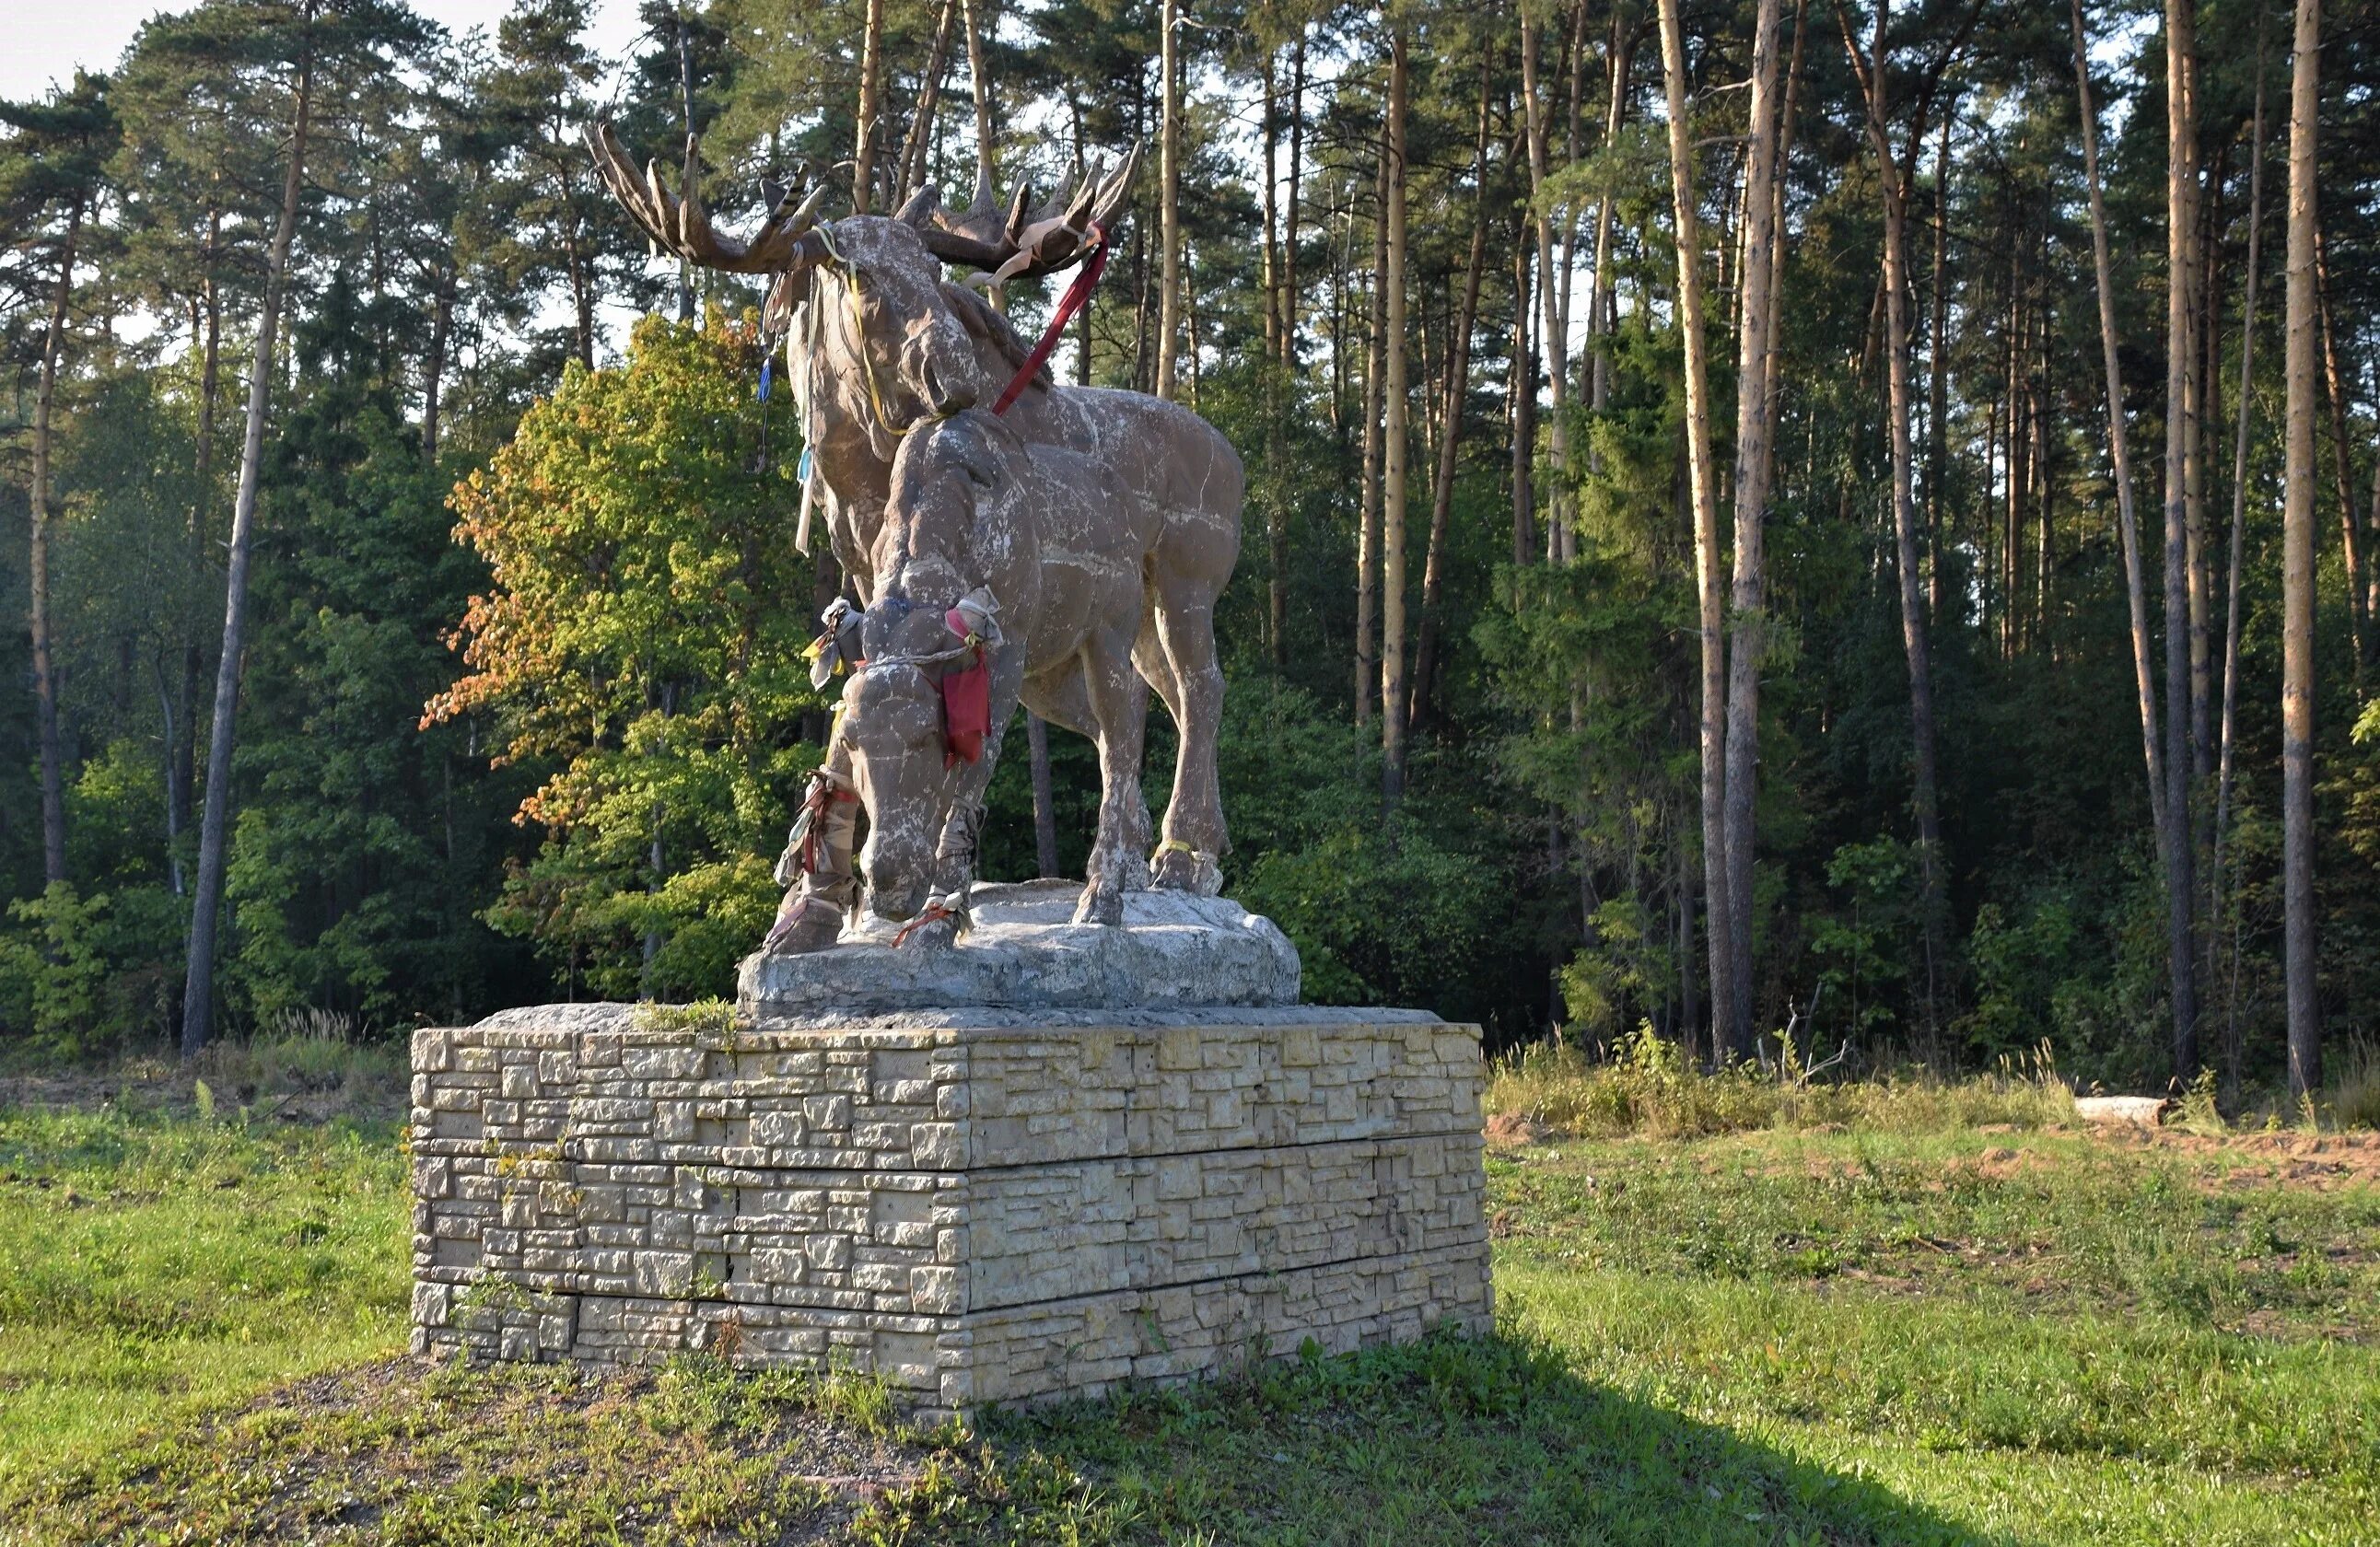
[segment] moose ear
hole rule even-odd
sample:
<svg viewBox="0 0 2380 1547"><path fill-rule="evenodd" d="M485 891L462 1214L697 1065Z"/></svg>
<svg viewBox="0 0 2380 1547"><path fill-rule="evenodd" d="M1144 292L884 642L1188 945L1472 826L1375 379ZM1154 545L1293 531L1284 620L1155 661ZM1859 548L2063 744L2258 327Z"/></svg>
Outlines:
<svg viewBox="0 0 2380 1547"><path fill-rule="evenodd" d="M932 217L941 208L940 189L929 183L917 188L900 207L893 217L918 229L925 229L932 224Z"/></svg>

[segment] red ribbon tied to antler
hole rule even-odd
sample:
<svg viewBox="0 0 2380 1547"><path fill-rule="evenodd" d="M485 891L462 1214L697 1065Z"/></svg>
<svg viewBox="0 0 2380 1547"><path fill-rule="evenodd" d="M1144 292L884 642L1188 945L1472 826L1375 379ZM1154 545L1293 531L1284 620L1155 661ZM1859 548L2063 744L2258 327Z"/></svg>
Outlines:
<svg viewBox="0 0 2380 1547"><path fill-rule="evenodd" d="M1087 301L1103 271L1108 254L1103 229L1094 223L1087 235L1091 246L1089 255L1061 298L1042 335L1021 368L994 404L992 413L1003 416L1047 361L1063 330Z"/></svg>

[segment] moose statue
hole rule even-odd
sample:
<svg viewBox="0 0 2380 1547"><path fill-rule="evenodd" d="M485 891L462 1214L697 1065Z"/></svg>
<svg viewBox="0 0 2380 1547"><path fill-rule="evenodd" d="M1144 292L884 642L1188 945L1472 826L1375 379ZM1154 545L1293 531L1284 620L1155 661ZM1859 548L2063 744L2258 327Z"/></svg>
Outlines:
<svg viewBox="0 0 2380 1547"><path fill-rule="evenodd" d="M947 946L965 925L983 804L1005 727L1017 704L1098 743L1104 792L1077 923L1121 924L1123 893L1149 886L1212 895L1228 846L1215 763L1223 687L1213 635L1213 608L1237 560L1245 471L1227 440L1191 411L1147 393L1054 384L1037 349L976 291L944 277L946 263L1002 282L1093 262L1128 193L1137 152L1107 175L1068 179L1038 209L1021 192L1005 211L981 183L965 212L946 212L930 187L910 195L895 213L819 221L821 188L799 202L771 187L761 226L741 240L716 231L700 196L698 144L690 136L676 192L654 163L639 174L606 124L586 136L605 185L657 247L701 267L772 276L763 326L783 329L807 447L803 519L822 492L832 551L854 599L829 609L820 674L842 661L852 668L825 762L811 782L778 874L789 888L763 949L792 954L831 948L862 902L901 929L904 947ZM1153 686L1179 730L1173 785L1154 853L1139 777L1148 695ZM860 809L870 829L854 856Z"/></svg>

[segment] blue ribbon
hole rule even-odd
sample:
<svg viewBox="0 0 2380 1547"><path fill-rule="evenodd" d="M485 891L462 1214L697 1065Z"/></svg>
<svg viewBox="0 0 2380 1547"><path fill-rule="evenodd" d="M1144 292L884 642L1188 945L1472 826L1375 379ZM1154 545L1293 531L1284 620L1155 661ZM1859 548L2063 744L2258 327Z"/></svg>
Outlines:
<svg viewBox="0 0 2380 1547"><path fill-rule="evenodd" d="M763 366L760 372L758 390L758 401L766 404L770 395L773 361L773 354L764 357Z"/></svg>

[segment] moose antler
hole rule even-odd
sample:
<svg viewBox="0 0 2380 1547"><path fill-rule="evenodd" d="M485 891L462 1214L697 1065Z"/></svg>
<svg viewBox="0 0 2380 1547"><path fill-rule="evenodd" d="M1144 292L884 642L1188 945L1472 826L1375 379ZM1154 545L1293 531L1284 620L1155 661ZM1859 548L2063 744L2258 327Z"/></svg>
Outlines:
<svg viewBox="0 0 2380 1547"><path fill-rule="evenodd" d="M899 213L917 229L927 248L947 263L983 271L992 283L1054 272L1083 258L1091 244L1090 230L1110 228L1128 196L1141 152L1136 144L1111 172L1097 165L1079 184L1074 171L1063 177L1049 199L1037 208L1028 208L1028 191L1021 187L1004 212L988 187L980 184L969 209L956 215L942 210L930 187L911 198Z"/></svg>
<svg viewBox="0 0 2380 1547"><path fill-rule="evenodd" d="M814 229L818 208L827 190L821 184L790 212L785 206L791 191L768 186L769 208L763 225L748 238L737 239L716 231L699 194L698 139L688 135L678 195L667 188L656 160L639 175L607 121L588 124L584 136L604 186L659 248L703 267L739 272L779 273L825 256L822 245L806 248L803 240Z"/></svg>

